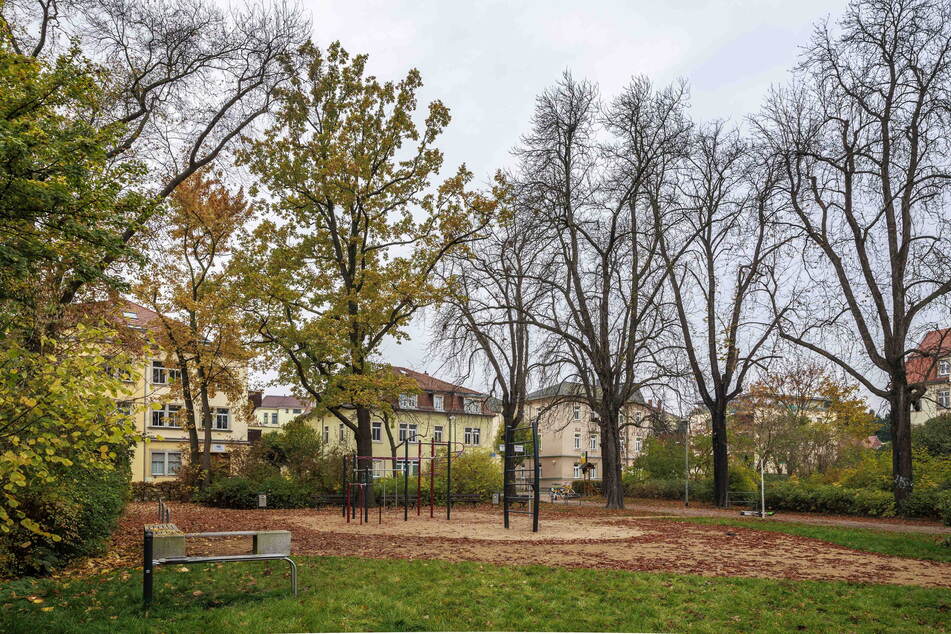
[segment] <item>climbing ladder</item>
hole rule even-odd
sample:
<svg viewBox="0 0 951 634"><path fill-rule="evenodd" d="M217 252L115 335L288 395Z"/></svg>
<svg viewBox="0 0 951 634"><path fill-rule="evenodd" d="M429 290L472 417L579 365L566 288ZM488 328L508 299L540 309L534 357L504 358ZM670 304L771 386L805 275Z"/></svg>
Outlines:
<svg viewBox="0 0 951 634"><path fill-rule="evenodd" d="M537 419L532 419L531 424L514 427L506 427L504 431L503 482L503 508L504 526L507 530L510 526L510 514L523 514L532 516L532 532L538 532L538 527L540 492L540 471L539 444ZM526 444L532 447L531 466L527 467L518 464L519 456L524 460ZM514 510L510 507L514 504L521 504L523 510ZM526 434L530 434L530 438L525 438Z"/></svg>

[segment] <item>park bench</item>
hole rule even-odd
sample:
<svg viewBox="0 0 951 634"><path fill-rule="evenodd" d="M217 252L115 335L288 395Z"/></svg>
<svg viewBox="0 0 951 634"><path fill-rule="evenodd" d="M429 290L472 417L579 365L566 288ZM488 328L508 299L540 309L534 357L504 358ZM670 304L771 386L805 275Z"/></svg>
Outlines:
<svg viewBox="0 0 951 634"><path fill-rule="evenodd" d="M324 506L342 506L345 501L345 494L322 494L316 496L314 502L315 508L320 508Z"/></svg>
<svg viewBox="0 0 951 634"><path fill-rule="evenodd" d="M739 491L727 491L726 507L731 509L734 505L741 506L745 506L751 509L759 510L760 500L760 496L759 492Z"/></svg>
<svg viewBox="0 0 951 634"><path fill-rule="evenodd" d="M482 502L483 500L482 496L478 494L454 494L450 496L450 501L454 504L458 503L462 503L477 504Z"/></svg>
<svg viewBox="0 0 951 634"><path fill-rule="evenodd" d="M550 491L550 502L554 504L561 500L566 504L572 500L576 500L580 506L581 500L581 495L571 489L563 489L557 490L553 488Z"/></svg>
<svg viewBox="0 0 951 634"><path fill-rule="evenodd" d="M152 603L155 568L162 565L281 560L288 562L290 568L292 593L296 596L298 592L296 563L290 558L291 535L289 531L276 530L262 531L239 531L184 533L174 523L149 524L144 527L143 568L143 604L146 608ZM191 538L237 537L250 535L253 539L252 554L238 554L191 556L186 555L186 539ZM160 515L167 517L166 512L160 511Z"/></svg>

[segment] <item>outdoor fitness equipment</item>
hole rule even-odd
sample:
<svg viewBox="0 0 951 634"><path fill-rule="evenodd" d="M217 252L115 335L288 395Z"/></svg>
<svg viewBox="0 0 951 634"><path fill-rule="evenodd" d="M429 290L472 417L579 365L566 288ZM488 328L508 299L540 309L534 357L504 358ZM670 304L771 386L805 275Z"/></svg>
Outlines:
<svg viewBox="0 0 951 634"><path fill-rule="evenodd" d="M429 495L430 517L435 516L435 466L444 457L446 461L446 518L451 519L453 497L451 493L451 472L452 460L462 455L465 447L463 443L451 440L452 429L451 424L448 429L450 440L422 442L424 437L418 435L403 441L397 447L397 453L402 447L403 457L360 456L355 453L344 456L342 477L344 496L343 515L349 524L354 518L361 524L369 522L369 498L373 493L373 480L377 474L403 475L403 486L402 501L404 521L409 521L409 480L411 465L415 465L417 477L416 505L417 515L421 514L421 499L422 461L427 460L431 462ZM375 463L393 462L393 469L379 469ZM414 443L417 447L416 456L410 456L410 447ZM379 514L378 522L382 524L382 505L378 504ZM445 457L438 454L437 448L446 448ZM424 449L429 446L429 455L424 455ZM397 492L395 500L400 501L400 496ZM402 461L402 466L396 466L398 461Z"/></svg>
<svg viewBox="0 0 951 634"><path fill-rule="evenodd" d="M504 450L503 465L504 469L503 486L503 508L504 526L507 530L510 526L509 514L524 514L532 516L532 532L538 532L539 505L540 499L540 467L537 417L530 424L513 427L506 427L504 431ZM524 445L530 443L532 448L532 467L515 466L519 455L525 456ZM516 511L510 508L513 503L531 504L531 510ZM522 438L527 434L531 434L529 438Z"/></svg>

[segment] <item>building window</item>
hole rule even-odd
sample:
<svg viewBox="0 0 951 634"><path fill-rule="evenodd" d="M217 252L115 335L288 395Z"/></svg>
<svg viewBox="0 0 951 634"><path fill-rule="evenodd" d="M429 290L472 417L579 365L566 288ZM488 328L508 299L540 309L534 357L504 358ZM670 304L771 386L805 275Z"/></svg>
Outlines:
<svg viewBox="0 0 951 634"><path fill-rule="evenodd" d="M580 450L581 448L581 433L577 431L574 435L574 449Z"/></svg>
<svg viewBox="0 0 951 634"><path fill-rule="evenodd" d="M444 395L434 395L433 398L434 409L439 410L444 410Z"/></svg>
<svg viewBox="0 0 951 634"><path fill-rule="evenodd" d="M944 408L951 408L951 390L944 389L937 392L937 403L939 407Z"/></svg>
<svg viewBox="0 0 951 634"><path fill-rule="evenodd" d="M227 431L230 427L230 408L216 408L212 425L214 430Z"/></svg>
<svg viewBox="0 0 951 634"><path fill-rule="evenodd" d="M443 426L434 426L434 442L443 442Z"/></svg>
<svg viewBox="0 0 951 634"><path fill-rule="evenodd" d="M152 360L152 384L166 384L170 382L175 382L181 380L181 374L180 370L173 368L165 367L162 361Z"/></svg>
<svg viewBox="0 0 951 634"><path fill-rule="evenodd" d="M329 443L329 426L324 426L323 429L323 442L325 443Z"/></svg>
<svg viewBox="0 0 951 634"><path fill-rule="evenodd" d="M642 449L642 440L639 436L634 439L634 448L636 453L640 453Z"/></svg>
<svg viewBox="0 0 951 634"><path fill-rule="evenodd" d="M576 479L580 479L582 474L581 473L581 465L576 463L573 467L573 478Z"/></svg>
<svg viewBox="0 0 951 634"><path fill-rule="evenodd" d="M418 475L419 471L419 467L418 463L414 460L409 460L408 462L410 475ZM403 460L395 460L395 468L398 474L403 474L406 467L407 462Z"/></svg>
<svg viewBox="0 0 951 634"><path fill-rule="evenodd" d="M180 424L178 420L178 415L181 405L166 404L158 409L152 410L152 415L151 426L156 427L179 428Z"/></svg>
<svg viewBox="0 0 951 634"><path fill-rule="evenodd" d="M464 399L464 411L468 413L481 414L481 402L476 399Z"/></svg>
<svg viewBox="0 0 951 634"><path fill-rule="evenodd" d="M339 441L342 442L345 440L345 428L343 423L339 423Z"/></svg>
<svg viewBox="0 0 951 634"><path fill-rule="evenodd" d="M598 446L598 439L597 434L589 434L589 450L596 450Z"/></svg>
<svg viewBox="0 0 951 634"><path fill-rule="evenodd" d="M417 395L413 394L401 394L399 397L399 407L402 409L416 409L418 400Z"/></svg>
<svg viewBox="0 0 951 634"><path fill-rule="evenodd" d="M117 411L122 414L126 416L131 416L133 412L133 404L128 401L122 401L117 403Z"/></svg>
<svg viewBox="0 0 951 634"><path fill-rule="evenodd" d="M271 414L271 424L276 426L277 424L278 426L278 412L276 411Z"/></svg>
<svg viewBox="0 0 951 634"><path fill-rule="evenodd" d="M376 442L380 442L382 439L382 423L378 422L371 422L371 437L372 441Z"/></svg>
<svg viewBox="0 0 951 634"><path fill-rule="evenodd" d="M592 468L591 466L589 473L590 473L589 479L593 479L591 480L597 479L597 468L596 466L592 464Z"/></svg>
<svg viewBox="0 0 951 634"><path fill-rule="evenodd" d="M179 472L181 465L181 452L167 451L151 451L151 476L171 476L175 475Z"/></svg>
<svg viewBox="0 0 951 634"><path fill-rule="evenodd" d="M262 424L267 425L268 423L269 418L268 413L263 413L262 420Z"/></svg>
<svg viewBox="0 0 951 634"><path fill-rule="evenodd" d="M945 359L938 362L938 370L937 372L938 376L947 376L951 375L951 359Z"/></svg>
<svg viewBox="0 0 951 634"><path fill-rule="evenodd" d="M296 408L292 410L293 414L301 414L302 412L302 410L298 408Z"/></svg>
<svg viewBox="0 0 951 634"><path fill-rule="evenodd" d="M469 445L479 445L481 432L480 428L476 427L466 427L464 430L464 444Z"/></svg>
<svg viewBox="0 0 951 634"><path fill-rule="evenodd" d="M581 406L577 404L573 406L573 419L576 420L580 420L581 418Z"/></svg>
<svg viewBox="0 0 951 634"><path fill-rule="evenodd" d="M412 441L416 439L417 431L417 424L400 423L399 426L398 437L399 441Z"/></svg>

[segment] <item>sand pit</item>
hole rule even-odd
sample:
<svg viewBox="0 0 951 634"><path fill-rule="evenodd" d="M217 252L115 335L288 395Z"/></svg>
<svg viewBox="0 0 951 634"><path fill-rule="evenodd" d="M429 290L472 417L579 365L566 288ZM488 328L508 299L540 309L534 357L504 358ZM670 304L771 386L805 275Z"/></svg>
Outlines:
<svg viewBox="0 0 951 634"><path fill-rule="evenodd" d="M543 541L548 542L588 540L605 541L625 540L643 535L645 531L635 526L622 526L609 521L591 520L581 520L574 518L544 519L539 533L532 533L530 517L512 514L508 531L502 526L501 512L455 510L451 520L446 519L444 513L431 518L426 509L422 515L410 514L408 520L404 522L402 513L385 512L381 521L375 511L370 513L370 522L361 525L356 519L349 523L339 514L326 514L290 517L288 521L308 529L326 532L372 535L404 536L455 539L473 539L495 541Z"/></svg>

